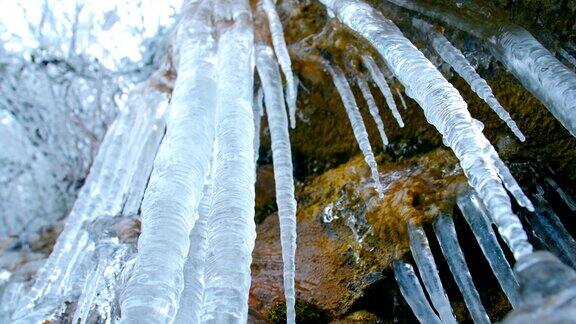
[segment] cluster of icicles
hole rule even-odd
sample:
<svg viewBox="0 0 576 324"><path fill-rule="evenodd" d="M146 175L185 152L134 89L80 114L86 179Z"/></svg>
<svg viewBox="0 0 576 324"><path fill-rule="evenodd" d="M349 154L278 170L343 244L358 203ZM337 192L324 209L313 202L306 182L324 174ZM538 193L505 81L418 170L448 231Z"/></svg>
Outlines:
<svg viewBox="0 0 576 324"><path fill-rule="evenodd" d="M254 38L252 10L247 0L214 1L196 0L185 3L175 42L175 61L178 74L166 114L157 107L167 100L146 83L134 92L129 104L108 132L88 178L68 219L65 229L31 291L21 299L13 319L22 323L53 316L65 301L78 298L74 322L86 322L97 316L107 322L119 321L125 323L243 323L247 322L251 256L255 240L254 207L256 162L258 155L260 121L265 112L270 130L280 223L288 323L295 323L295 296L296 206L288 125L296 126L296 86L280 20L272 0L261 0L255 9L267 18L271 41ZM521 205L533 211L532 205L471 116L461 95L390 20L364 2L357 0L320 0L339 20L371 44L394 75L404 86L407 94L421 106L427 119L442 134L445 144L452 148L478 197L516 258L531 254L532 248L511 205L506 188ZM493 95L489 87L460 52L425 22L416 19L413 24L427 34L438 54L458 72L522 141L524 136ZM337 67L327 63L325 67L340 94L355 136L372 174L375 189L383 195L376 163L362 117L345 74ZM410 225L412 250L442 322L455 322L447 300L442 294L420 228ZM113 235L107 219L131 218L141 209L142 228L135 261L129 261L134 249ZM404 125L384 75L371 55L362 55L362 61L400 126ZM462 267L462 255L453 246L451 218L439 217L436 231L444 249L455 255L447 256L451 267ZM368 106L384 145L388 144L383 124L366 78L358 75L356 82ZM424 322L439 322L433 311L413 294L404 294L418 316ZM415 286L413 270L405 264L397 263L394 268L402 287ZM498 266L494 260L498 278L514 305L509 268ZM485 322L485 315L473 291L466 299L479 322ZM460 287L470 290L470 279L465 276L456 279ZM262 89L254 90L255 66ZM475 235L486 235L491 229L485 226ZM573 105L576 101L563 98L562 104ZM103 229L99 234L93 232L96 225ZM557 103L551 95L545 102ZM565 90L572 95L576 87Z"/></svg>

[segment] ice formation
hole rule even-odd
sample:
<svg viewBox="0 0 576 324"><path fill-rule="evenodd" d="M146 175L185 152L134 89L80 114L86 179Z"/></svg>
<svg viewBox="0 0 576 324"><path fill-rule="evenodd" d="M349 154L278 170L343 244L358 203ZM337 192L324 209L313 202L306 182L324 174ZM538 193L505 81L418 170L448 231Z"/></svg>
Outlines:
<svg viewBox="0 0 576 324"><path fill-rule="evenodd" d="M576 68L576 58L575 58L566 51L565 49L561 48L557 50L563 58L570 63L573 67L574 68Z"/></svg>
<svg viewBox="0 0 576 324"><path fill-rule="evenodd" d="M454 223L451 217L443 214L439 214L434 224L434 230L442 251L448 264L454 278L463 296L468 309L474 322L477 323L491 323L478 294L465 260L463 252L459 244Z"/></svg>
<svg viewBox="0 0 576 324"><path fill-rule="evenodd" d="M268 19L274 50L283 73L286 79L286 99L289 109L290 123L293 129L296 125L296 107L297 85L294 80L294 76L291 67L291 62L285 39L282 25L274 4L273 0L261 0L262 7Z"/></svg>
<svg viewBox="0 0 576 324"><path fill-rule="evenodd" d="M94 271L102 271L103 264L94 270L93 257L100 258L104 263L109 262L103 254L101 246L112 246L111 255L115 253L114 248L121 248L120 244L110 244L106 235L94 237L91 233L91 228L117 215L124 217L134 216L127 202L141 200L143 191L141 178L148 178L151 162L154 153L164 132L162 116L157 114L157 107L163 99L162 95L150 88L148 84L144 84L133 91L128 100L128 105L108 130L88 177L74 205L64 228L49 258L37 275L34 285L27 294L22 297L13 316L16 322L25 323L53 316L65 300L81 292L85 295L90 293L83 291L81 278ZM97 278L93 280L106 280L106 278Z"/></svg>
<svg viewBox="0 0 576 324"><path fill-rule="evenodd" d="M457 203L464 217L470 226L477 241L491 268L508 299L513 307L517 307L520 305L519 286L510 265L506 259L493 230L492 231L491 223L482 206L479 198L473 193L468 193L458 198Z"/></svg>
<svg viewBox="0 0 576 324"><path fill-rule="evenodd" d="M508 22L487 22L478 17L465 15L450 10L438 5L428 5L416 0L387 0L390 2L433 18L442 20L460 29L480 38L485 39L495 55L506 67L534 96L538 98L572 135L576 136L576 79L576 73L557 60L551 52L547 49L527 31L521 27Z"/></svg>
<svg viewBox="0 0 576 324"><path fill-rule="evenodd" d="M196 14L182 25L178 33L180 47L178 68L179 76L176 81L167 118L167 131L154 162L154 168L142 204L142 232L138 241L138 258L132 275L121 297L122 323L139 323L144 312L152 320L159 322L167 322L173 320L178 308L178 302L184 283L182 271L190 244L189 238L190 232L198 217L198 209L210 163L214 136L214 110L216 95L216 72L214 63L216 45L212 34L213 30L207 22L209 18L209 8L201 4Z"/></svg>
<svg viewBox="0 0 576 324"><path fill-rule="evenodd" d="M217 91L213 98L218 98L216 105L216 127L213 193L212 208L207 223L207 246L205 270L206 282L201 320L206 323L243 322L247 321L248 293L250 285L250 266L252 259L251 255L255 239L254 208L255 188L255 164L253 150L254 125L252 108L254 63L252 15L247 1L239 0L228 3L219 3L214 10L215 20L228 20L228 24L220 32L217 45L216 72L218 76Z"/></svg>
<svg viewBox="0 0 576 324"><path fill-rule="evenodd" d="M376 125L382 141L385 147L389 144L388 138L385 133L384 125L378 110L378 108L372 95L369 88L368 84L364 78L360 76L357 79L357 83L368 106L371 115Z"/></svg>
<svg viewBox="0 0 576 324"><path fill-rule="evenodd" d="M349 84L343 72L339 68L330 66L329 64L325 64L324 66L331 76L334 83L343 103L355 137L367 163L370 168L372 177L376 189L381 196L383 192L377 166L374 155L372 151L365 126L360 112Z"/></svg>
<svg viewBox="0 0 576 324"><path fill-rule="evenodd" d="M263 86L266 105L266 111L272 144L272 150L278 212L280 222L281 240L284 271L284 290L287 306L287 323L295 323L295 265L296 243L296 201L294 195L294 187L292 159L288 129L288 121L283 98L281 76L271 47L264 45L256 45L256 61L258 73Z"/></svg>
<svg viewBox="0 0 576 324"><path fill-rule="evenodd" d="M407 110L408 108L406 102L402 93L398 88L395 88L396 91L399 97L404 110Z"/></svg>
<svg viewBox="0 0 576 324"><path fill-rule="evenodd" d="M537 207L534 213L526 215L526 219L532 228L536 236L548 250L554 253L561 260L566 264L576 269L576 242L564 226L559 218L543 196L543 188L537 185L538 192L535 196Z"/></svg>
<svg viewBox="0 0 576 324"><path fill-rule="evenodd" d="M486 102L489 106L507 125L512 131L521 141L525 141L525 137L507 111L503 108L494 95L491 88L487 83L476 71L460 50L453 46L445 36L434 30L432 26L426 22L415 17L412 22L414 26L426 34L431 41L433 47L443 60L449 64L470 86L475 93Z"/></svg>
<svg viewBox="0 0 576 324"><path fill-rule="evenodd" d="M429 323L438 324L442 323L431 307L425 295L419 280L412 266L409 264L402 261L394 261L393 266L395 277L400 287L401 292L415 315L421 323Z"/></svg>
<svg viewBox="0 0 576 324"><path fill-rule="evenodd" d="M428 240L422 227L408 222L408 230L410 241L410 249L418 268L420 274L423 280L424 286L430 297L431 301L438 313L443 323L456 323L456 319L454 315L448 298L441 282L436 264L429 246Z"/></svg>
<svg viewBox="0 0 576 324"><path fill-rule="evenodd" d="M384 97L389 108L397 122L400 127L404 127L404 123L400 114L398 110L391 91L386 79L376 63L372 57L364 54L361 57L363 63L369 72L373 80L377 85ZM405 107L405 103L403 102L403 103Z"/></svg>
<svg viewBox="0 0 576 324"><path fill-rule="evenodd" d="M396 77L404 85L407 94L417 101L422 108L427 119L442 135L446 144L454 151L471 185L479 194L496 223L503 237L517 258L532 252L532 247L528 240L520 222L511 209L511 204L493 163L488 160L487 154L491 154L492 146L476 126L467 109L467 105L457 91L407 38L406 39L396 25L370 6L359 0L321 0L324 4L335 12L340 21L362 36L375 47Z"/></svg>

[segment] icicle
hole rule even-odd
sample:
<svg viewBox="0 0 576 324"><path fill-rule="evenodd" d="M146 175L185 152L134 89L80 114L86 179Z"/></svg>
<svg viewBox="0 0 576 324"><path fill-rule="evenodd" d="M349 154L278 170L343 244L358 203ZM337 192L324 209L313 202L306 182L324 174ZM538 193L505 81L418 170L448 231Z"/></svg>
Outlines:
<svg viewBox="0 0 576 324"><path fill-rule="evenodd" d="M542 197L543 189L538 186L538 189L541 193L536 194L535 196L538 207L534 213L526 215L526 217L535 234L549 250L558 256L566 264L576 269L576 242L564 226L556 214L549 206L546 200Z"/></svg>
<svg viewBox="0 0 576 324"><path fill-rule="evenodd" d="M254 205L255 164L253 150L254 127L252 114L253 94L253 35L252 18L249 5L247 0L236 0L228 2L214 2L217 15L215 24L221 26L217 57L218 91L212 96L217 98L216 158L214 164L214 191L212 209L207 224L208 231L205 270L206 277L202 323L246 323L248 310L248 294L251 280L250 273L251 255L255 240ZM234 16L230 17L227 12L234 12Z"/></svg>
<svg viewBox="0 0 576 324"><path fill-rule="evenodd" d="M264 93L259 89L256 96L254 98L253 110L254 126L255 131L254 132L254 143L253 141L254 149L254 160L256 164L255 170L257 169L258 165L257 165L259 157L260 139L261 120L263 115L263 102L262 104L263 97L259 96Z"/></svg>
<svg viewBox="0 0 576 324"><path fill-rule="evenodd" d="M379 88L383 95L386 101L389 108L397 122L400 127L404 127L404 123L400 114L398 110L391 91L389 86L382 72L372 57L368 55L364 54L361 58L364 65L368 70L372 78Z"/></svg>
<svg viewBox="0 0 576 324"><path fill-rule="evenodd" d="M459 244L454 224L452 218L443 214L439 214L434 224L434 230L442 251L448 264L454 278L463 296L468 309L475 323L490 323L488 316L472 279L462 251Z"/></svg>
<svg viewBox="0 0 576 324"><path fill-rule="evenodd" d="M382 120L377 106L366 81L362 76L357 76L357 83L368 106L371 115L373 119L377 126L380 136L385 148L389 143L388 139L385 133L383 121Z"/></svg>
<svg viewBox="0 0 576 324"><path fill-rule="evenodd" d="M557 193L565 204L574 212L576 212L576 201L561 188L560 189L559 185L551 178L546 177L545 180Z"/></svg>
<svg viewBox="0 0 576 324"><path fill-rule="evenodd" d="M325 63L325 67L330 74L342 100L352 127L355 137L367 163L370 168L375 187L379 194L383 196L383 189L379 179L379 175L376 162L369 141L368 136L361 114L354 98L354 96L343 72L336 67L333 67Z"/></svg>
<svg viewBox="0 0 576 324"><path fill-rule="evenodd" d="M530 92L540 99L549 110L573 136L576 136L576 92L576 74L560 62L526 30L517 26L507 26L501 28L493 44L496 52L504 64Z"/></svg>
<svg viewBox="0 0 576 324"><path fill-rule="evenodd" d="M494 148L490 145L489 150L490 159L493 163L495 167L499 177L506 188L512 195L520 206L524 207L530 211L534 211L534 207L532 203L528 197L524 193L507 167L499 157L497 153Z"/></svg>
<svg viewBox="0 0 576 324"><path fill-rule="evenodd" d="M276 191L276 198L280 223L282 252L284 269L283 273L284 281L284 289L287 307L287 323L295 323L295 290L294 286L295 270L296 236L296 201L294 197L294 189L293 170L287 117L283 99L281 78L272 48L265 45L257 45L256 52L256 64L263 87L271 139Z"/></svg>
<svg viewBox="0 0 576 324"><path fill-rule="evenodd" d="M414 271L413 267L409 264L402 261L394 261L393 266L395 277L400 287L401 292L407 302L417 318L422 323L441 324L440 320L431 307L425 295L419 280Z"/></svg>
<svg viewBox="0 0 576 324"><path fill-rule="evenodd" d="M396 91L399 97L404 110L408 110L406 102L402 93L399 89L400 88L395 88Z"/></svg>
<svg viewBox="0 0 576 324"><path fill-rule="evenodd" d="M507 296L514 309L520 305L520 299L518 291L519 287L513 272L505 257L503 252L498 242L487 215L485 215L479 200L474 193L471 192L458 198L457 203L464 217L470 226L478 242L483 253L487 259L500 285Z"/></svg>
<svg viewBox="0 0 576 324"><path fill-rule="evenodd" d="M290 123L292 128L295 128L296 124L296 85L294 81L294 76L292 72L290 57L285 40L283 29L280 18L276 11L274 2L271 0L262 0L262 7L267 16L274 50L283 73L286 79L286 99L289 109Z"/></svg>
<svg viewBox="0 0 576 324"><path fill-rule="evenodd" d="M206 251L206 225L212 202L212 185L210 177L204 186L203 195L198 208L199 217L190 235L190 247L186 262L183 269L184 279L184 288L180 298L178 312L173 323L179 324L194 323L200 323L200 318L202 311L205 279L204 274Z"/></svg>
<svg viewBox="0 0 576 324"><path fill-rule="evenodd" d="M532 252L532 247L516 215L512 212L511 203L493 164L486 155L491 144L475 126L464 101L458 92L409 40L405 38L399 29L379 12L360 0L320 0L329 7L334 10L341 21L368 40L381 54L387 65L406 89L406 93L420 104L428 121L437 128L456 155L472 187L477 191L498 225L501 234L517 258Z"/></svg>
<svg viewBox="0 0 576 324"><path fill-rule="evenodd" d="M525 142L525 137L519 129L516 124L507 111L503 108L494 95L491 88L487 83L476 71L459 49L453 46L445 36L433 29L431 25L424 21L413 17L412 25L430 37L433 47L443 60L449 64L470 86L473 91L488 104L491 109L504 121L520 141Z"/></svg>
<svg viewBox="0 0 576 324"><path fill-rule="evenodd" d="M443 323L457 323L451 308L449 300L440 280L439 274L425 233L422 227L408 222L408 230L410 241L410 249L418 268L420 274L423 280L424 286L430 297L431 301L438 313Z"/></svg>
<svg viewBox="0 0 576 324"><path fill-rule="evenodd" d="M558 51L563 58L571 64L572 64L573 67L576 68L576 59L568 53L565 49L561 48Z"/></svg>
<svg viewBox="0 0 576 324"><path fill-rule="evenodd" d="M179 296L183 286L182 271L189 248L189 238L190 232L198 216L197 211L210 162L214 135L214 112L216 98L215 47L212 30L209 26L210 9L204 1L192 15L186 15L178 35L180 47L179 53L178 76L172 96L171 105L167 122L167 131L154 162L154 168L142 204L142 232L138 241L138 256L134 271L121 297L122 323L139 323L144 313L150 321L170 322L176 314ZM254 154L251 148L250 155Z"/></svg>
<svg viewBox="0 0 576 324"><path fill-rule="evenodd" d="M264 93L262 87L259 87L257 92L256 99L256 106L258 109L259 116L263 117L265 113L264 108L264 102L263 104L264 97Z"/></svg>

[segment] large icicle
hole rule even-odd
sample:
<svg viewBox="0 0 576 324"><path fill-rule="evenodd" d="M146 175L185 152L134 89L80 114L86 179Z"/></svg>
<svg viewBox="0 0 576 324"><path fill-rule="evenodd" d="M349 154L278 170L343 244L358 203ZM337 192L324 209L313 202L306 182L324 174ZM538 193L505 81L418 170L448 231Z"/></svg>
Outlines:
<svg viewBox="0 0 576 324"><path fill-rule="evenodd" d="M402 261L393 261L393 268L396 280L400 286L400 290L402 294L417 318L422 323L441 324L440 320L431 307L425 295L419 280L411 265Z"/></svg>
<svg viewBox="0 0 576 324"><path fill-rule="evenodd" d="M434 224L434 230L442 251L458 286L463 296L468 309L475 323L491 323L477 291L465 260L464 255L460 247L453 221L451 217L443 214L439 214Z"/></svg>
<svg viewBox="0 0 576 324"><path fill-rule="evenodd" d="M199 217L190 235L190 247L186 262L183 269L184 279L184 288L180 298L178 312L173 323L179 324L194 323L200 323L200 319L202 312L204 289L204 268L206 253L206 236L207 234L206 225L212 202L212 185L210 177L204 186L203 192L203 196L199 204L198 211Z"/></svg>
<svg viewBox="0 0 576 324"><path fill-rule="evenodd" d="M363 64L369 72L373 80L377 85L382 93L386 101L389 108L397 122L400 127L404 127L404 123L394 100L393 95L389 86L382 72L372 57L365 54L361 56Z"/></svg>
<svg viewBox="0 0 576 324"><path fill-rule="evenodd" d="M206 2L202 2L196 7L187 12L178 34L179 52L178 75L172 96L171 105L167 122L167 132L156 157L152 174L142 204L142 232L138 241L138 256L134 271L121 297L122 323L139 323L144 313L150 321L162 323L171 321L176 315L179 297L183 287L183 268L189 248L189 238L190 232L198 216L197 210L210 164L214 134L214 112L216 95L215 68L215 45L210 19L210 9Z"/></svg>
<svg viewBox="0 0 576 324"><path fill-rule="evenodd" d="M506 67L534 96L538 98L572 135L576 136L576 79L576 73L563 64L527 31L522 27L506 22L492 22L477 18L472 15L463 15L458 12L448 9L442 5L432 5L419 0L387 0L390 2L433 18L442 20L462 30L472 34L487 41L495 55Z"/></svg>
<svg viewBox="0 0 576 324"><path fill-rule="evenodd" d="M420 274L423 280L424 286L430 297L432 303L437 311L443 323L456 323L456 319L454 315L448 298L441 282L436 264L429 246L428 240L424 231L420 225L416 225L412 223L408 223L408 230L410 241L410 249L418 268Z"/></svg>
<svg viewBox="0 0 576 324"><path fill-rule="evenodd" d="M208 231L205 270L206 277L203 312L201 321L205 323L246 323L248 310L248 294L251 280L250 273L251 255L255 241L254 205L255 193L255 164L253 150L254 127L252 110L253 98L253 76L254 64L252 18L248 0L235 0L224 2L214 2L215 23L221 27L219 31L217 66L218 80L218 91L214 96L217 100L217 120L213 191L213 205L207 224Z"/></svg>
<svg viewBox="0 0 576 324"><path fill-rule="evenodd" d="M367 81L361 76L357 76L357 83L368 106L371 115L376 125L380 135L380 136L385 148L389 143L387 136L386 136L383 122L379 113L379 111L374 99L371 93Z"/></svg>
<svg viewBox="0 0 576 324"><path fill-rule="evenodd" d="M256 64L264 92L265 105L271 140L277 203L281 235L281 243L284 269L283 273L284 281L284 287L287 309L287 323L295 323L295 289L294 285L295 273L296 234L296 201L294 197L294 190L293 169L287 118L282 90L282 81L272 48L265 45L256 45Z"/></svg>
<svg viewBox="0 0 576 324"><path fill-rule="evenodd" d="M375 187L379 194L382 195L383 191L375 158L371 148L366 129L360 112L349 84L343 72L336 67L333 67L325 63L325 67L330 74L343 103L354 133L355 137L367 163L370 168Z"/></svg>
<svg viewBox="0 0 576 324"><path fill-rule="evenodd" d="M291 62L284 35L283 28L280 18L276 10L274 0L261 0L263 10L266 14L268 21L275 53L283 73L286 79L286 100L289 109L290 123L292 128L295 128L296 124L296 112L297 88L291 66Z"/></svg>
<svg viewBox="0 0 576 324"><path fill-rule="evenodd" d="M532 248L517 216L512 212L510 200L493 164L489 159L491 145L475 124L467 109L467 105L458 92L409 40L405 38L399 29L379 12L360 0L320 0L329 8L333 10L342 22L367 39L379 52L388 66L405 88L407 94L417 101L422 108L427 119L442 135L445 141L459 159L464 172L467 176L471 185L479 194L496 223L502 236L510 247L516 259L532 252Z"/></svg>
<svg viewBox="0 0 576 324"><path fill-rule="evenodd" d="M443 60L449 64L470 86L473 91L488 104L491 109L504 121L520 141L525 141L525 137L519 129L515 122L507 111L502 106L493 94L492 90L488 84L476 71L460 50L453 46L447 38L442 34L434 30L431 25L424 21L413 17L412 24L427 35L431 42L433 47Z"/></svg>
<svg viewBox="0 0 576 324"><path fill-rule="evenodd" d="M519 306L521 301L518 290L519 286L514 274L498 242L487 215L485 215L478 197L474 193L470 192L457 198L457 203L464 217L470 226L478 242L483 253L487 259L500 285L507 296L512 306L515 308Z"/></svg>

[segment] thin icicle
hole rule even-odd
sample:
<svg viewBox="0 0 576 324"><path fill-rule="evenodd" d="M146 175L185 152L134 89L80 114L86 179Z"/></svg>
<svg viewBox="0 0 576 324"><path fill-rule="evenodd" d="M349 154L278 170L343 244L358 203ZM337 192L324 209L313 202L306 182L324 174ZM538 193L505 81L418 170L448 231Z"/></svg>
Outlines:
<svg viewBox="0 0 576 324"><path fill-rule="evenodd" d="M370 6L360 0L320 0L324 4L335 12L339 20L361 35L375 47L393 73L404 86L407 94L421 106L428 122L435 126L458 158L471 186L478 192L490 213L498 225L499 231L517 259L532 252L532 248L519 220L512 210L510 201L494 166L487 155L491 144L477 128L467 109L467 105L458 92L409 40L405 38L396 25Z"/></svg>
<svg viewBox="0 0 576 324"><path fill-rule="evenodd" d="M296 92L297 90L291 66L291 62L284 35L283 28L280 18L276 10L274 0L261 0L263 10L266 14L268 21L275 53L283 73L286 79L286 100L289 110L290 122L291 128L295 128L296 124Z"/></svg>
<svg viewBox="0 0 576 324"><path fill-rule="evenodd" d="M262 104L263 97L259 97L262 92L259 90L254 98L253 110L254 126L254 143L253 141L254 149L254 160L256 164L256 170L258 166L257 164L259 157L260 140L260 136L261 122L263 114L263 102Z"/></svg>
<svg viewBox="0 0 576 324"><path fill-rule="evenodd" d="M427 35L432 43L433 47L443 60L449 64L470 86L475 93L488 104L491 109L504 121L520 141L525 141L525 137L519 129L515 122L508 113L497 100L488 84L476 71L460 50L453 46L447 38L442 34L434 30L431 25L424 21L413 17L412 25L417 28Z"/></svg>
<svg viewBox="0 0 576 324"><path fill-rule="evenodd" d="M325 63L325 67L330 74L343 103L354 133L355 137L367 163L370 168L375 187L379 194L383 195L383 189L381 184L377 166L370 144L365 126L360 112L349 84L343 72L336 67L333 67Z"/></svg>
<svg viewBox="0 0 576 324"><path fill-rule="evenodd" d="M263 117L265 113L264 108L264 102L263 104L264 98L264 93L262 87L260 86L257 91L257 92L255 100L256 102L256 106L258 110L259 116Z"/></svg>
<svg viewBox="0 0 576 324"><path fill-rule="evenodd" d="M420 225L416 225L412 223L408 223L408 230L410 241L410 249L418 268L420 274L423 280L424 286L430 297L432 303L437 311L443 323L456 323L456 319L454 315L448 298L439 277L439 273L431 251L429 245L426 235L423 229Z"/></svg>
<svg viewBox="0 0 576 324"><path fill-rule="evenodd" d="M214 112L216 98L215 45L210 19L210 8L205 1L194 8L184 6L195 13L185 15L186 19L180 27L178 36L180 45L179 53L178 76L172 96L171 105L167 122L167 131L154 162L154 168L142 204L142 232L138 241L138 256L134 271L121 297L122 323L140 323L144 313L150 321L163 322L172 321L177 312L179 296L183 288L183 275L182 271L189 248L189 234L198 217L198 207L211 160L214 135ZM254 151L250 150L251 158Z"/></svg>
<svg viewBox="0 0 576 324"><path fill-rule="evenodd" d="M500 158L494 148L491 146L487 148L490 150L489 154L490 158L497 172L499 177L506 188L512 195L520 206L524 207L530 211L534 211L534 207L532 203L529 198L525 195L523 191L511 173L508 168Z"/></svg>
<svg viewBox="0 0 576 324"><path fill-rule="evenodd" d="M576 68L576 59L565 50L566 49L560 48L558 51L563 58L570 63L573 67L574 68Z"/></svg>
<svg viewBox="0 0 576 324"><path fill-rule="evenodd" d="M576 201L561 188L556 182L556 181L551 178L548 177L544 179L557 193L565 204L574 212L576 212Z"/></svg>
<svg viewBox="0 0 576 324"><path fill-rule="evenodd" d="M398 110L391 91L389 86L382 72L372 57L368 55L364 54L361 58L364 65L368 70L372 78L379 88L383 95L386 101L389 108L397 122L400 127L404 127L404 123L400 114Z"/></svg>
<svg viewBox="0 0 576 324"><path fill-rule="evenodd" d="M470 192L458 198L457 203L464 217L472 230L475 237L478 242L483 253L487 259L499 283L511 304L515 308L519 306L521 301L518 290L519 286L514 274L498 242L495 234L492 229L490 221L484 212L479 199L474 193Z"/></svg>
<svg viewBox="0 0 576 324"><path fill-rule="evenodd" d="M458 240L452 217L443 214L439 214L434 224L434 230L442 251L448 264L454 278L463 296L468 309L475 323L490 323L489 319L473 281Z"/></svg>
<svg viewBox="0 0 576 324"><path fill-rule="evenodd" d="M406 102L402 93L399 89L400 88L395 88L396 91L399 97L404 110L408 110Z"/></svg>
<svg viewBox="0 0 576 324"><path fill-rule="evenodd" d="M442 323L431 307L425 295L419 280L411 264L409 264L402 261L393 261L393 268L396 280L400 286L400 290L402 294L417 318L421 323L440 324Z"/></svg>
<svg viewBox="0 0 576 324"><path fill-rule="evenodd" d="M535 196L536 202L538 207L534 213L526 215L526 217L535 234L549 250L558 256L566 264L576 269L576 242L566 229L557 215L550 207L542 195L544 190L539 185L537 188L539 192Z"/></svg>
<svg viewBox="0 0 576 324"><path fill-rule="evenodd" d="M382 120L377 106L366 81L362 76L357 76L357 83L368 106L371 115L376 125L385 148L389 143L388 139L385 133L384 125Z"/></svg>
<svg viewBox="0 0 576 324"><path fill-rule="evenodd" d="M294 185L292 160L288 127L288 120L284 103L281 78L272 48L265 45L256 45L256 64L263 88L271 140L277 203L280 227L283 264L284 291L287 308L287 323L295 323L295 289L294 285L295 273L296 235L296 201L294 197Z"/></svg>
<svg viewBox="0 0 576 324"><path fill-rule="evenodd" d="M217 123L214 168L214 192L212 209L207 224L208 231L205 270L206 279L202 323L246 323L248 311L248 295L251 281L250 272L251 256L256 236L254 219L255 179L255 164L253 150L254 127L252 106L253 102L253 83L254 65L252 16L248 0L235 0L223 2L214 2L215 24L221 26L219 32L217 66L218 80L218 91L214 96L217 100Z"/></svg>
<svg viewBox="0 0 576 324"><path fill-rule="evenodd" d="M207 219L209 215L212 202L212 185L210 177L204 186L203 195L198 208L199 217L190 235L190 247L186 262L183 269L184 279L184 288L180 298L178 312L174 320L174 324L200 323L200 319L202 312L204 289L204 270L206 251L206 237L207 233L206 228Z"/></svg>

